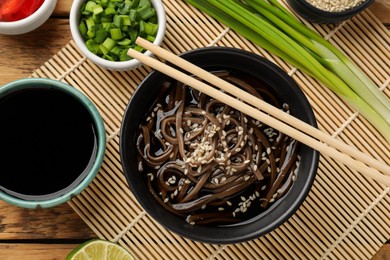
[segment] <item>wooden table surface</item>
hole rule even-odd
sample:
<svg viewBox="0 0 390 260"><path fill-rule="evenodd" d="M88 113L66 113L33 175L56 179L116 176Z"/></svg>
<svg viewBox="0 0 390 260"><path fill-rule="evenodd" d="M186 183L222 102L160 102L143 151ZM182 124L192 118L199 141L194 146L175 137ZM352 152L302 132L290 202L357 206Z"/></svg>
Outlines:
<svg viewBox="0 0 390 260"><path fill-rule="evenodd" d="M11 259L38 259L42 260L51 259L64 259L67 254L80 243L96 237L91 230L67 204L48 209L31 210L18 208L0 201L0 260ZM0 86L10 81L29 76L33 71L49 59L71 40L68 22L69 12L72 0L58 0L56 8L51 18L42 26L33 32L17 36L8 36L0 35ZM379 0L369 8L390 29L390 0ZM385 244L373 259L390 259L390 244Z"/></svg>

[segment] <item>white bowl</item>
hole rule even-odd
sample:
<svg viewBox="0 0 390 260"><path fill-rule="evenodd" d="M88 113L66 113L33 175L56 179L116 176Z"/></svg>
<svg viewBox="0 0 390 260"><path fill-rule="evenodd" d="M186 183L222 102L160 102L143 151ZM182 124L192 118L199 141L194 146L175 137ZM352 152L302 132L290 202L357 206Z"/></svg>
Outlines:
<svg viewBox="0 0 390 260"><path fill-rule="evenodd" d="M132 59L128 61L110 61L102 58L96 55L89 51L81 34L78 27L80 18L80 6L86 0L74 0L71 8L69 20L70 20L70 28L73 39L75 43L82 53L90 60L97 65L109 70L118 71L122 71L134 69L142 65L142 63L135 59ZM166 21L165 10L161 0L151 0L152 4L156 10L158 23L158 29L157 34L155 38L154 44L161 45L165 34L166 25ZM149 56L153 55L151 52L147 51L144 53Z"/></svg>
<svg viewBox="0 0 390 260"><path fill-rule="evenodd" d="M37 28L43 24L51 15L56 5L57 0L45 0L41 6L34 13L27 17L23 19L16 21L8 22L0 21L0 34L10 35L14 35L23 34L31 31Z"/></svg>

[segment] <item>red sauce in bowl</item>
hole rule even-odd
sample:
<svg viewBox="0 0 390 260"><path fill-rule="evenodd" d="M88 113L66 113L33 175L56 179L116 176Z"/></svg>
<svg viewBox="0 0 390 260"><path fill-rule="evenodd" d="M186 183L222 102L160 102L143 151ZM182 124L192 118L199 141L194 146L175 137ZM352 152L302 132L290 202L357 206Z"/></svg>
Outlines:
<svg viewBox="0 0 390 260"><path fill-rule="evenodd" d="M29 16L35 12L42 4L45 0L0 0L0 21L10 22L15 21L21 20Z"/></svg>

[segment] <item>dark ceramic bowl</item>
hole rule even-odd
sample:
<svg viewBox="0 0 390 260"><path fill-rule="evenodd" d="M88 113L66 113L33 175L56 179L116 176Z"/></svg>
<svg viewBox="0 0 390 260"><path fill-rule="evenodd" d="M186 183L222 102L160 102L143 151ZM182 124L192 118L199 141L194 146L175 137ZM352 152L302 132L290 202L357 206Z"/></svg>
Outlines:
<svg viewBox="0 0 390 260"><path fill-rule="evenodd" d="M287 0L288 4L292 7L297 14L309 21L314 23L329 24L338 23L346 20L356 15L361 12L374 2L374 0L367 0L356 6L350 9L343 11L337 12L333 12L325 11L315 7L309 3L305 0Z"/></svg>
<svg viewBox="0 0 390 260"><path fill-rule="evenodd" d="M161 206L147 189L146 179L139 172L136 157L136 139L140 123L155 101L163 82L170 78L159 72L154 71L142 82L130 100L124 115L120 137L120 151L123 169L129 185L136 198L142 206L155 220L168 229L184 237L194 240L209 243L224 244L241 242L253 239L270 232L279 226L295 213L305 199L313 183L317 170L319 155L315 150L301 145L301 159L299 171L295 182L287 194L265 212L245 223L238 226L213 226L191 225L181 218L169 212ZM289 104L292 114L316 127L316 120L308 101L293 79L278 67L269 61L255 54L233 48L213 47L187 52L181 56L191 62L208 70L225 69L238 72L243 72L251 75L278 93L283 101Z"/></svg>

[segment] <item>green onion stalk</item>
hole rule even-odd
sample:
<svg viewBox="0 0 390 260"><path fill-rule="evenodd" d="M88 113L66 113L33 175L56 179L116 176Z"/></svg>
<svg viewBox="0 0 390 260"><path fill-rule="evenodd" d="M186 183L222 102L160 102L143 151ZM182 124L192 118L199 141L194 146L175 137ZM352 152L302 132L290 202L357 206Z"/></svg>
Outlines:
<svg viewBox="0 0 390 260"><path fill-rule="evenodd" d="M366 118L383 136L390 143L390 101L368 77L343 53L313 30L303 24L276 0L186 0L188 3L211 16L259 46L276 55L297 68L321 82L334 92L340 96L350 105Z"/></svg>

